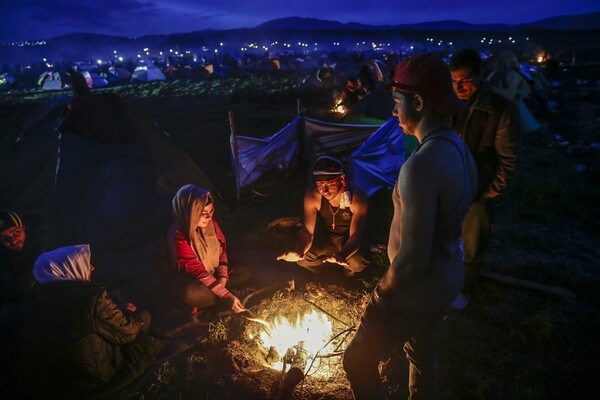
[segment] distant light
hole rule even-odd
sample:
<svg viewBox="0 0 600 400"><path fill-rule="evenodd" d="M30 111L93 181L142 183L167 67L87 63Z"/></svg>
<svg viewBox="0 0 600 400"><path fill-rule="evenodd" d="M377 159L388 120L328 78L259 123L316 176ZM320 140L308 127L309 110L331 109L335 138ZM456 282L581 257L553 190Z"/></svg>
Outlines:
<svg viewBox="0 0 600 400"><path fill-rule="evenodd" d="M123 57L119 57L118 60L122 62L123 61Z"/></svg>
<svg viewBox="0 0 600 400"><path fill-rule="evenodd" d="M117 50L114 50L113 53L116 54L117 54Z"/></svg>
<svg viewBox="0 0 600 400"><path fill-rule="evenodd" d="M102 60L100 59L98 59L97 62L97 64L102 64Z"/></svg>
<svg viewBox="0 0 600 400"><path fill-rule="evenodd" d="M219 45L222 46L224 45L223 42L220 42Z"/></svg>
<svg viewBox="0 0 600 400"><path fill-rule="evenodd" d="M46 58L42 58L43 62L46 62L48 60Z"/></svg>
<svg viewBox="0 0 600 400"><path fill-rule="evenodd" d="M218 49L215 49L214 52L217 53L218 53Z"/></svg>

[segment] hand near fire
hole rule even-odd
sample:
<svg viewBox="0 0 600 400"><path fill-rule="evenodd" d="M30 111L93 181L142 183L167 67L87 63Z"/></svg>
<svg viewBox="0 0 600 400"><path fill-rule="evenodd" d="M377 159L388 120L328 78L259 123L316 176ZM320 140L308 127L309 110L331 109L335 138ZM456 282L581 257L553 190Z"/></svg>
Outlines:
<svg viewBox="0 0 600 400"><path fill-rule="evenodd" d="M231 310L235 313L240 313L248 310L244 307L244 306L239 299L239 298L232 294L228 295L230 296L226 296L232 301Z"/></svg>
<svg viewBox="0 0 600 400"><path fill-rule="evenodd" d="M301 260L304 259L304 255L297 253L299 252L293 251L289 251L291 252L286 252L281 255L277 257L277 260L283 260L289 262L296 262Z"/></svg>
<svg viewBox="0 0 600 400"><path fill-rule="evenodd" d="M344 257L338 253L336 253L332 255L327 257L322 258L322 262L325 263L327 262L332 263L338 264L344 267L346 267L349 265L345 257Z"/></svg>

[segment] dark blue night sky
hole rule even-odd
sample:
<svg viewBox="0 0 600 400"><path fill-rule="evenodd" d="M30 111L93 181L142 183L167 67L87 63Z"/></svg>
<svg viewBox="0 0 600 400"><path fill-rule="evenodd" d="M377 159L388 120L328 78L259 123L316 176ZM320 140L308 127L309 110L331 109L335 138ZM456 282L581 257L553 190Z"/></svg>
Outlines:
<svg viewBox="0 0 600 400"><path fill-rule="evenodd" d="M195 30L252 27L273 19L293 16L308 17L344 22L357 22L374 25L393 25L445 20L458 20L471 23L495 23L518 24L561 15L572 15L600 11L600 3L596 0L499 0L419 0L415 1L387 0L370 1L362 0L325 1L319 0L285 1L277 0L257 1L239 0L60 0L0 0L0 42L30 39L45 39L69 33L81 32L128 36L189 32Z"/></svg>

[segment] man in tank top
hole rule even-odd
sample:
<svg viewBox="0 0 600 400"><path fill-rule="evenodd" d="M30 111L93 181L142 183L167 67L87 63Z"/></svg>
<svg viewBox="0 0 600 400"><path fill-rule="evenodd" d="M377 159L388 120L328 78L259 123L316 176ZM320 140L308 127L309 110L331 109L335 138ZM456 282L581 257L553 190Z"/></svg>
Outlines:
<svg viewBox="0 0 600 400"><path fill-rule="evenodd" d="M419 146L401 167L392 196L394 211L388 242L389 267L373 292L356 333L344 353L343 363L355 400L386 399L386 389L379 375L379 364L397 349L403 349L410 365L407 383L410 399L434 399L438 383L439 351L442 321L452 302L461 290L464 280L463 256L459 242L463 219L475 196L477 173L475 163L467 147L452 128L452 115L465 111L466 107L454 94L449 69L439 57L433 54L415 55L401 62L395 69L392 95L396 104L393 114L406 134L413 135L419 140Z"/></svg>
<svg viewBox="0 0 600 400"><path fill-rule="evenodd" d="M280 255L277 259L296 263L312 272L319 274L341 272L347 276L352 276L365 268L367 262L360 254L361 243L367 214L367 197L365 193L355 187L352 191L347 187L343 164L337 159L327 156L322 156L316 160L313 172L315 185L308 188L304 197L304 215L302 229L298 237L295 249Z"/></svg>

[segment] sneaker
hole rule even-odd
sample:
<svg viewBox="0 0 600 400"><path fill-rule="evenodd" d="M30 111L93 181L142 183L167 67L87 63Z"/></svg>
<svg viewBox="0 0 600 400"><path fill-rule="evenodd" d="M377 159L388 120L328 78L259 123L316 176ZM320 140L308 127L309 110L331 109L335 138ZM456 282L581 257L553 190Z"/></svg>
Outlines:
<svg viewBox="0 0 600 400"><path fill-rule="evenodd" d="M456 298L451 305L452 308L456 310L461 310L465 309L468 305L470 300L470 295L461 292Z"/></svg>

